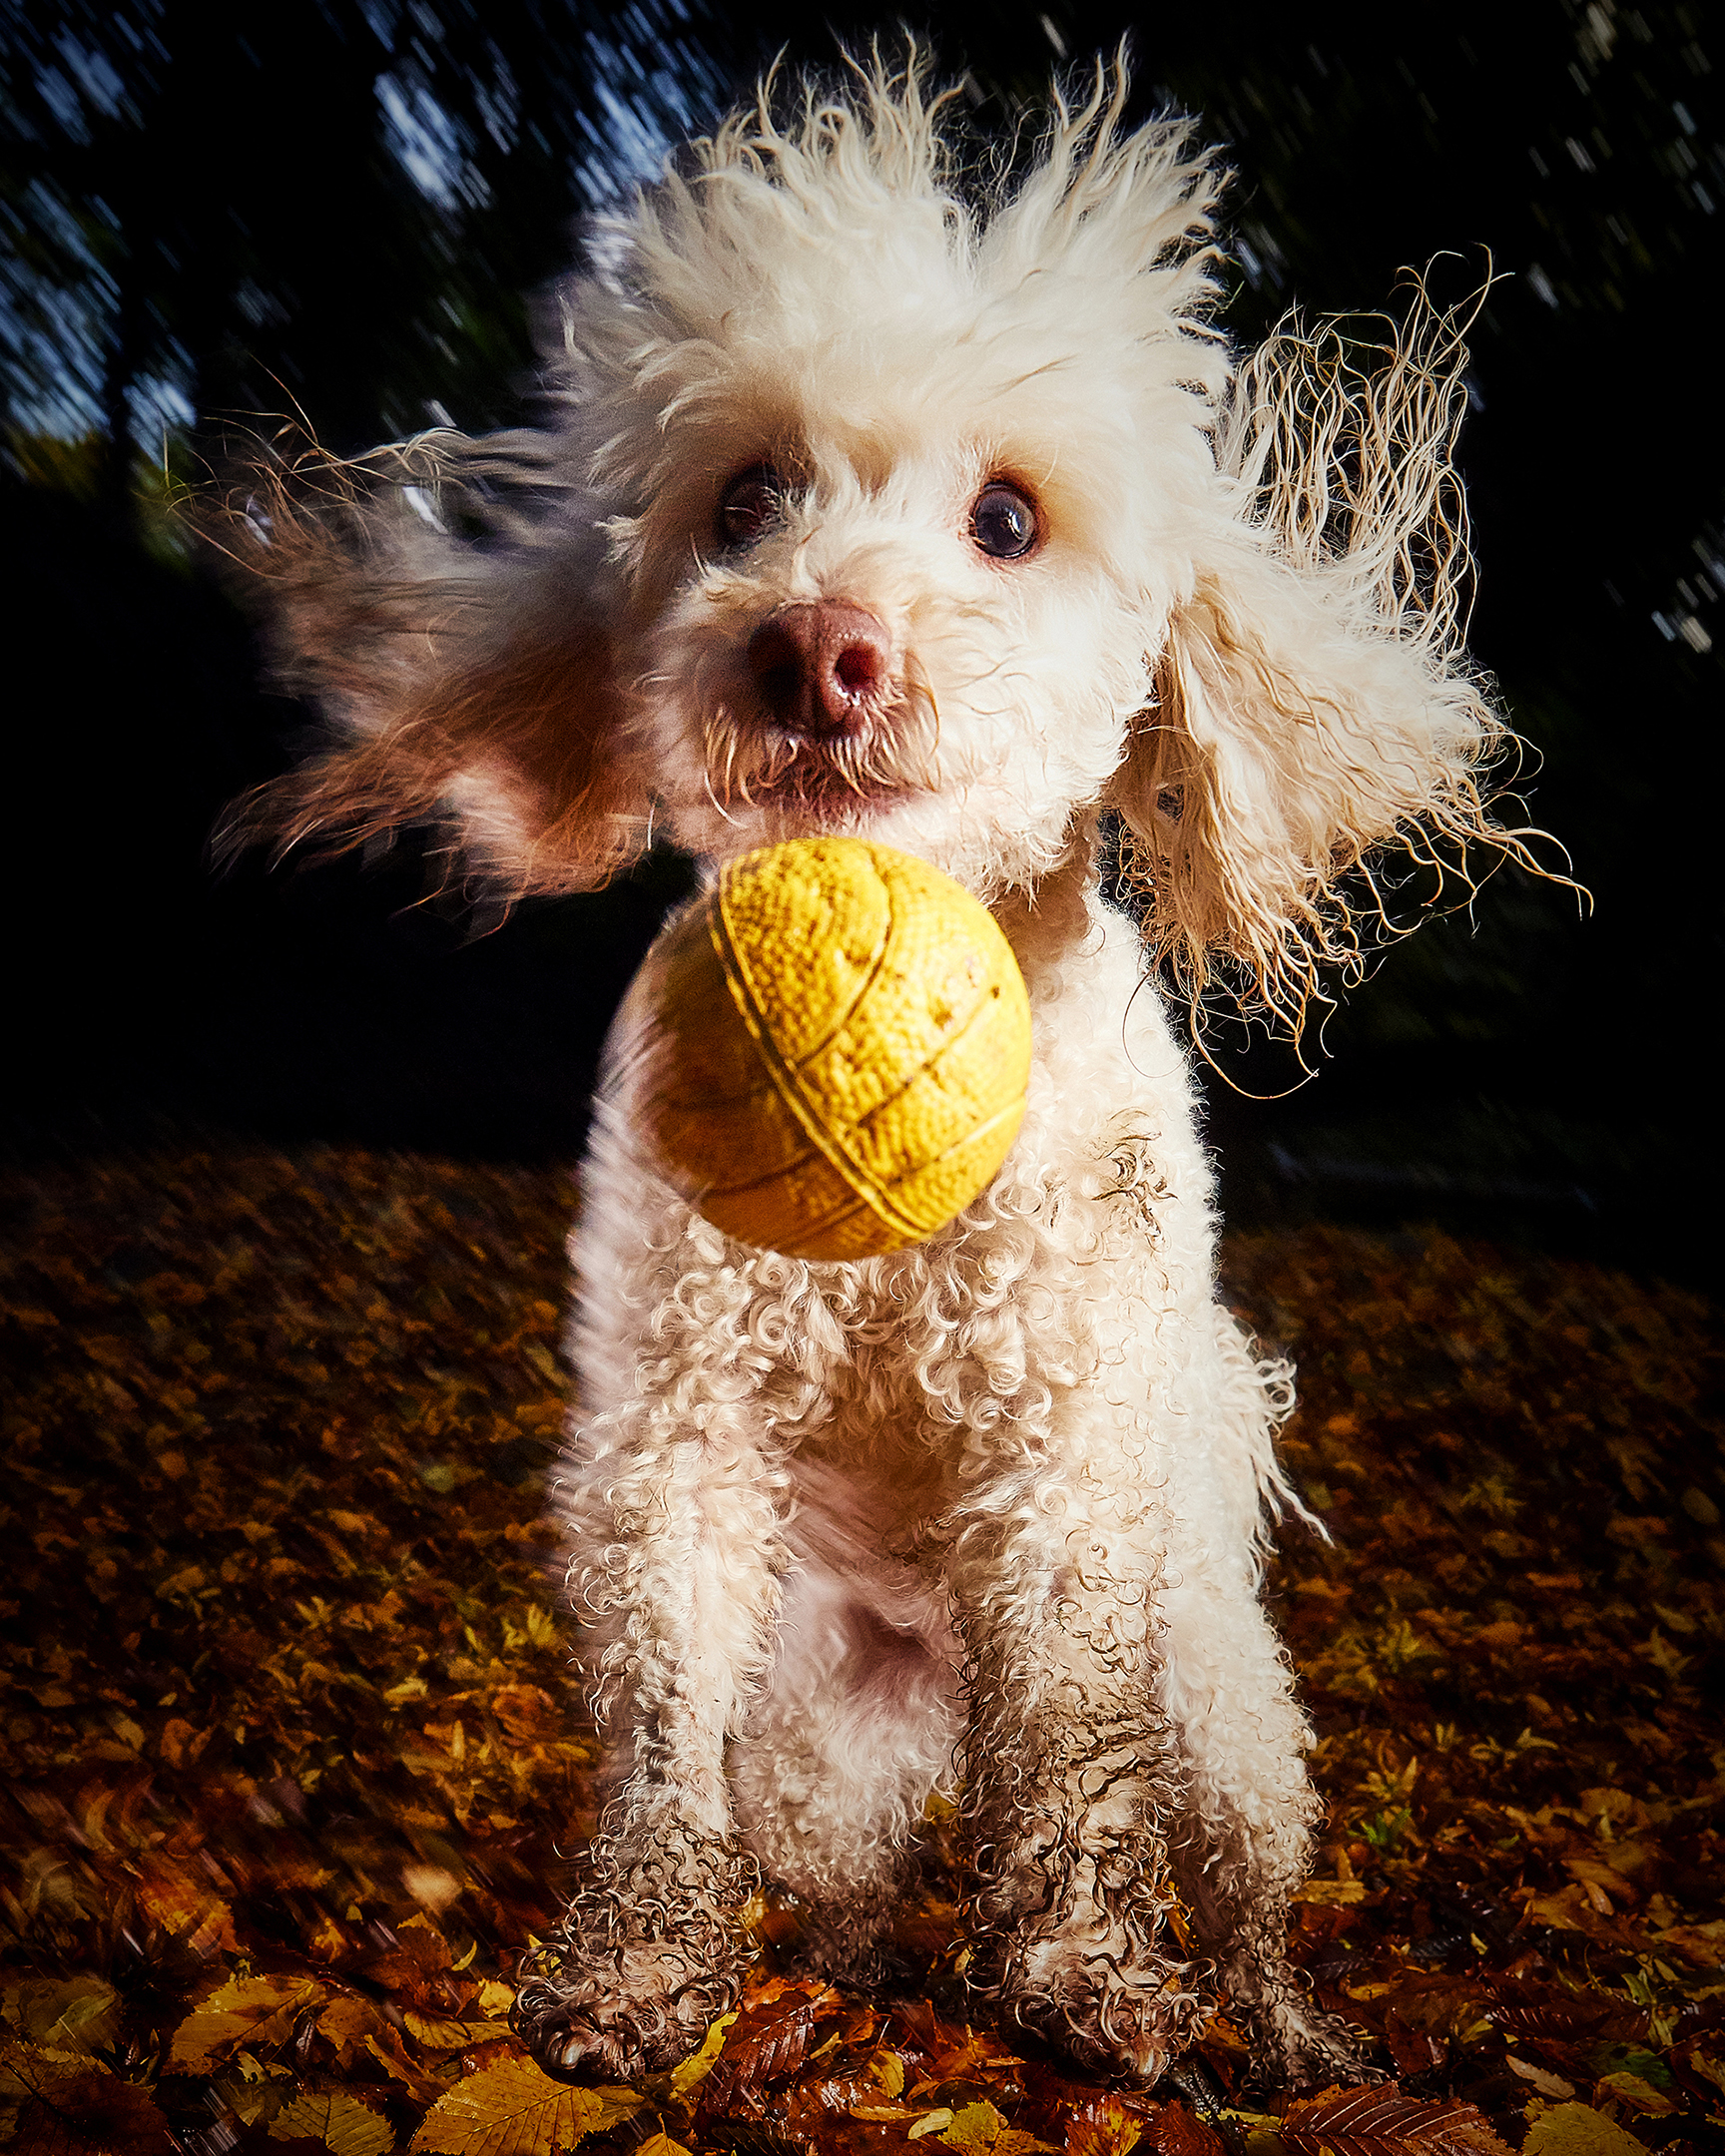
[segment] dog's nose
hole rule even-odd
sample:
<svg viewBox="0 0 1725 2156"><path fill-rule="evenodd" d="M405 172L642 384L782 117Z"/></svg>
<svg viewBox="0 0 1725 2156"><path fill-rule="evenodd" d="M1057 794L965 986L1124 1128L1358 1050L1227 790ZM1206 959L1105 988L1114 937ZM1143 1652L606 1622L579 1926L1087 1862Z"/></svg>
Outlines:
<svg viewBox="0 0 1725 2156"><path fill-rule="evenodd" d="M830 600L787 606L766 623L752 637L746 653L759 690L775 718L790 731L817 734L855 733L881 696L889 670L889 642L884 628L872 614L849 602Z"/></svg>

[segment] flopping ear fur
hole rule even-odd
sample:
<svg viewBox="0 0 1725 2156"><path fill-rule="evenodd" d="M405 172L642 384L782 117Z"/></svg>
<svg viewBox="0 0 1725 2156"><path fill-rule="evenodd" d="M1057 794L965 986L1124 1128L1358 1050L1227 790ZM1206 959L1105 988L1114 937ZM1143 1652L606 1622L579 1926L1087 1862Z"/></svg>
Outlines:
<svg viewBox="0 0 1725 2156"><path fill-rule="evenodd" d="M493 436L481 444L446 432L383 448L348 464L311 451L290 461L271 455L204 520L206 529L263 589L280 682L316 696L336 738L321 756L238 804L218 840L225 855L267 838L279 855L306 841L328 854L410 820L450 823L461 855L492 891L506 897L591 888L639 855L648 840L649 798L629 736L628 701L617 679L603 535L576 512L561 520L557 546L531 543L544 522L511 512L510 493L563 484L539 435ZM489 526L488 543L449 533L457 515Z"/></svg>
<svg viewBox="0 0 1725 2156"><path fill-rule="evenodd" d="M1501 829L1489 816L1488 777L1512 743L1461 651L1469 567L1465 506L1449 454L1465 401L1463 319L1435 311L1417 282L1408 314L1385 346L1361 347L1334 321L1309 333L1292 317L1238 370L1217 436L1218 465L1239 491L1239 515L1196 561L1194 590L1169 621L1152 707L1140 716L1110 799L1126 829L1125 868L1147 897L1147 933L1195 1006L1221 961L1254 1007L1298 1030L1327 965L1355 971L1392 924L1373 877L1373 857L1393 841L1468 883L1466 845L1475 840L1532 866L1524 831Z"/></svg>

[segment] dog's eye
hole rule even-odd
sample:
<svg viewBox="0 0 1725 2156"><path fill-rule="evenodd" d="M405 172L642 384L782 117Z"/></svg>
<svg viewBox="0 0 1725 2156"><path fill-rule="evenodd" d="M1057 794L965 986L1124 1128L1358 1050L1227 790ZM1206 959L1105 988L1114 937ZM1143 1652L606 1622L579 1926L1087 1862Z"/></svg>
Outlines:
<svg viewBox="0 0 1725 2156"><path fill-rule="evenodd" d="M721 548L729 550L750 546L782 515L788 488L784 476L773 466L764 463L746 469L729 482L720 501L717 519L717 536Z"/></svg>
<svg viewBox="0 0 1725 2156"><path fill-rule="evenodd" d="M1023 491L1009 482L996 480L989 483L979 494L971 513L971 537L981 552L996 559L1013 559L1027 554L1034 545L1039 531L1034 505Z"/></svg>

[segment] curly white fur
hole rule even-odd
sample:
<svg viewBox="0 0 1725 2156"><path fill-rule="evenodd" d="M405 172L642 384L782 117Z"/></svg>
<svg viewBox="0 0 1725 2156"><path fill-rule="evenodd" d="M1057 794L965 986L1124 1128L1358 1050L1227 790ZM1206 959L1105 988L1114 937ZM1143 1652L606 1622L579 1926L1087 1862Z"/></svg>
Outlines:
<svg viewBox="0 0 1725 2156"><path fill-rule="evenodd" d="M707 864L811 828L857 830L934 860L992 904L1026 971L1037 1042L1028 1117L996 1183L949 1229L896 1258L821 1266L731 1244L673 1193L615 1070L598 1108L574 1255L581 1403L561 1484L574 1596L613 1750L615 1797L565 1925L523 1993L521 2024L554 2070L614 2077L669 2062L733 1996L746 1951L737 1918L759 1868L806 1900L811 1951L836 1974L866 1972L930 1795L959 1792L974 1860L973 1978L1005 2011L1098 2067L1150 2080L1203 2023L1219 1976L1277 2080L1358 2074L1348 2034L1309 2006L1283 1960L1288 1909L1318 1810L1301 1764L1308 1733L1257 1593L1265 1515L1293 1502L1272 1453L1290 1373L1259 1361L1215 1297L1213 1194L1186 1067L1146 973L1139 927L1098 894L1099 816L1122 820L1152 942L1194 996L1222 959L1247 997L1297 1015L1323 961L1353 949L1346 874L1415 832L1489 837L1478 777L1500 733L1457 649L1465 531L1447 458L1460 356L1454 325L1419 313L1375 371L1334 334L1290 332L1241 366L1210 322L1216 170L1183 123L1121 133L1122 77L1054 117L1031 169L966 193L921 72L875 69L781 120L766 93L605 234L600 269L563 291L549 427L480 444L433 436L324 477L319 499L283 474L263 547L290 660L346 729L340 744L259 812L289 840L334 820L348 836L415 812L451 814L471 862L509 891L590 885L662 831ZM862 610L882 669L851 729L801 734L771 704L751 639L796 608ZM971 519L982 488L1006 481L1034 505L1038 538L1019 559L988 554ZM717 522L727 483L762 464L777 472L777 512L729 547ZM490 541L464 544L392 508L407 487L489 522Z"/></svg>

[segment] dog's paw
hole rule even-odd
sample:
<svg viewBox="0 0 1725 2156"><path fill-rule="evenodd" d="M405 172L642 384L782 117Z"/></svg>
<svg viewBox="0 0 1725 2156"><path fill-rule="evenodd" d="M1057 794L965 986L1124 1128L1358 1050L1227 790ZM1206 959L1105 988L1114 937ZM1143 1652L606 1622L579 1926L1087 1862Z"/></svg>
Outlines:
<svg viewBox="0 0 1725 2156"><path fill-rule="evenodd" d="M1141 1950L1129 1954L1110 1949L1110 1943L1068 1933L1020 1941L993 1993L1005 2019L1038 2035L1089 2069L1153 2086L1168 2065L1199 2034L1211 2008L1195 1985L1199 1971L1192 1964Z"/></svg>
<svg viewBox="0 0 1725 2156"><path fill-rule="evenodd" d="M595 1946L584 1954L579 1934L566 1935L521 1985L510 2022L542 2069L553 2077L590 2085L622 2083L674 2066L702 2044L713 2021L734 2006L741 1980L741 1957L732 1957L725 1967L697 1964L686 1947L674 1941Z"/></svg>

